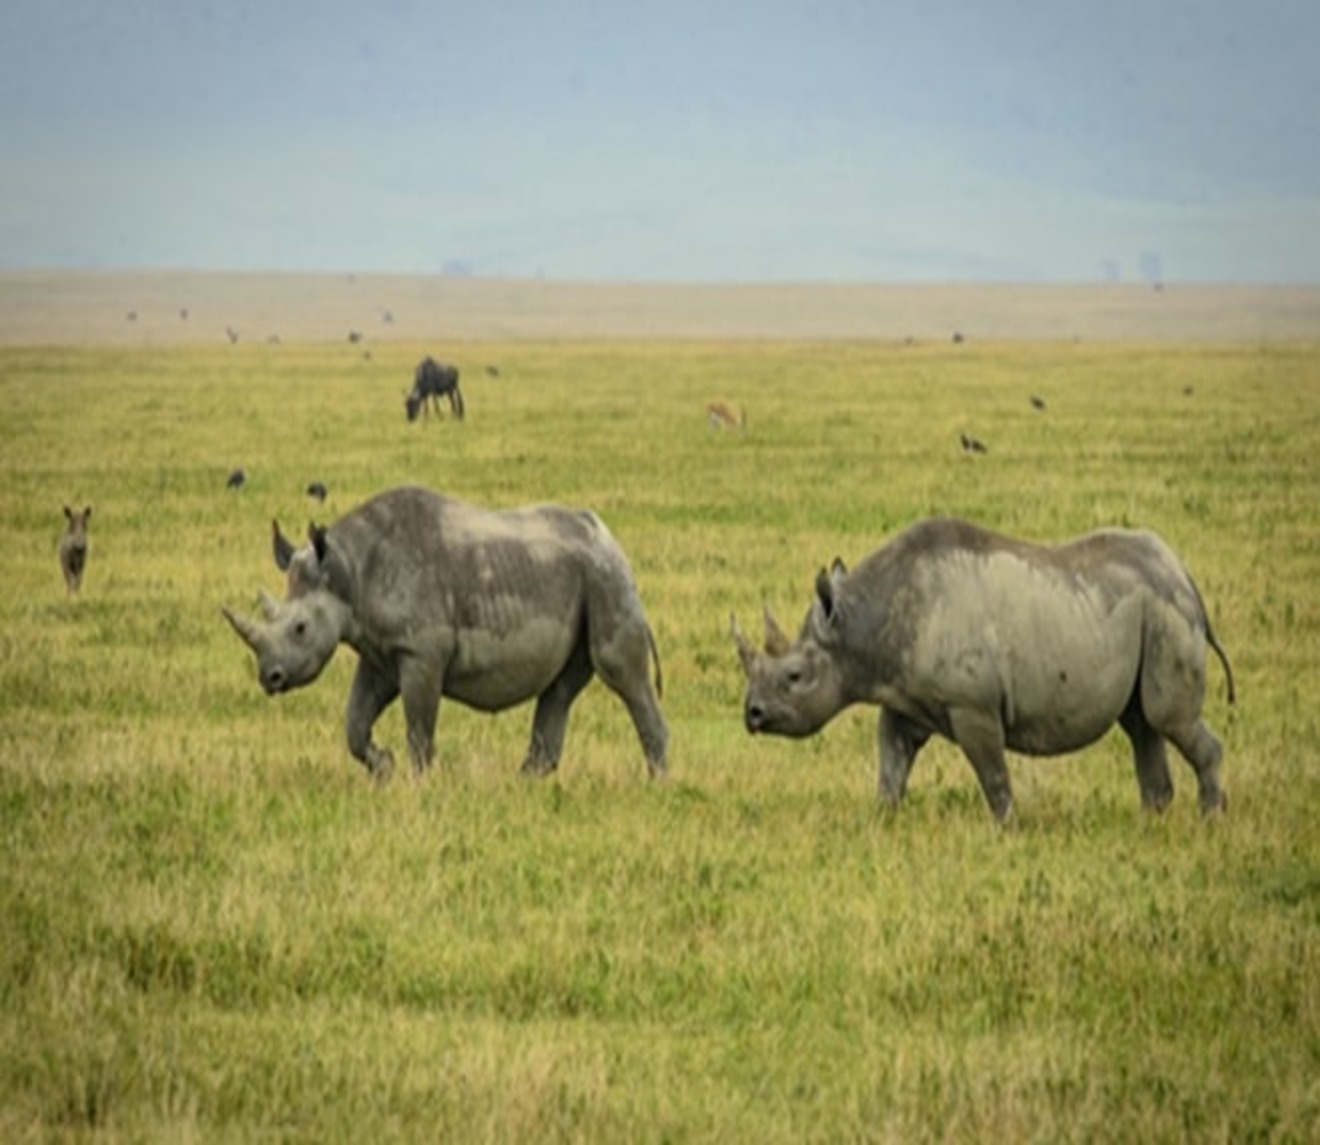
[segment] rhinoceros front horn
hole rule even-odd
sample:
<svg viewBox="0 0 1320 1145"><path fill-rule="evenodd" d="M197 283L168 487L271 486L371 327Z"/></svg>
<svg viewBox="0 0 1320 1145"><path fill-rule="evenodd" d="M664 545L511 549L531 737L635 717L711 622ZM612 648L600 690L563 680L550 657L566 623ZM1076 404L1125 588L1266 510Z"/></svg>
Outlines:
<svg viewBox="0 0 1320 1145"><path fill-rule="evenodd" d="M253 651L258 651L261 637L261 629L255 622L234 613L225 606L221 606L221 612L234 630Z"/></svg>
<svg viewBox="0 0 1320 1145"><path fill-rule="evenodd" d="M745 674L750 677L757 655L756 650L744 635L737 621L735 613L730 614L731 633L736 643L739 656Z"/></svg>

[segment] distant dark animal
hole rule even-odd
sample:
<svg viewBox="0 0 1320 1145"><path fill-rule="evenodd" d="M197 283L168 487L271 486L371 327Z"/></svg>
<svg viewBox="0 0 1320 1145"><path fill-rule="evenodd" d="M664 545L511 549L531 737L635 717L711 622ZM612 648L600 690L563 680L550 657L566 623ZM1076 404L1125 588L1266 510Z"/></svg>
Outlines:
<svg viewBox="0 0 1320 1145"><path fill-rule="evenodd" d="M960 434L960 439L963 450L970 453L984 454L988 453L988 447L980 440L974 437L970 436L964 432Z"/></svg>
<svg viewBox="0 0 1320 1145"><path fill-rule="evenodd" d="M382 312L382 319L385 324L392 324L394 321L394 316L391 310L387 309Z"/></svg>
<svg viewBox="0 0 1320 1145"><path fill-rule="evenodd" d="M890 805L902 800L916 754L933 734L955 741L973 766L990 809L1001 822L1014 814L1005 749L1041 756L1077 751L1119 723L1131 741L1143 807L1161 811L1174 796L1164 743L1171 740L1198 776L1200 809L1208 815L1226 806L1219 775L1222 746L1200 717L1206 690L1206 648L1214 649L1225 670L1229 703L1235 698L1231 666L1213 632L1200 593L1176 554L1152 532L1106 529L1054 547L1010 539L958 520L930 519L911 526L848 572L840 560L817 576L815 600L796 640L791 642L765 610L765 652L757 652L732 624L747 682L743 716L748 732L800 737L812 734L852 703L879 704L879 796Z"/></svg>
<svg viewBox="0 0 1320 1145"><path fill-rule="evenodd" d="M455 366L439 362L428 356L417 365L412 389L405 398L405 409L409 422L415 420L419 413L426 413L428 400L438 413L440 397L447 397L453 414L459 420L464 420L465 408L459 384L459 372Z"/></svg>
<svg viewBox="0 0 1320 1145"><path fill-rule="evenodd" d="M1046 410L1046 403L1044 399L1036 394L1030 397L1030 403L1036 410L1041 411Z"/></svg>
<svg viewBox="0 0 1320 1145"><path fill-rule="evenodd" d="M229 475L226 483L226 487L231 490L237 490L242 488L246 482L247 477L243 468L235 468Z"/></svg>
<svg viewBox="0 0 1320 1145"><path fill-rule="evenodd" d="M231 344L236 344L239 340L239 333L231 326L226 325L226 334L228 339Z"/></svg>
<svg viewBox="0 0 1320 1145"><path fill-rule="evenodd" d="M306 495L314 498L323 503L328 495L327 489L324 483L320 481L312 481L306 488Z"/></svg>
<svg viewBox="0 0 1320 1145"><path fill-rule="evenodd" d="M350 344L357 344L361 342L363 336L362 336L361 332L355 330L351 330L348 335L348 340Z"/></svg>
<svg viewBox="0 0 1320 1145"><path fill-rule="evenodd" d="M182 307L179 312L179 316L182 321L187 321L189 317L189 311L187 307Z"/></svg>
<svg viewBox="0 0 1320 1145"><path fill-rule="evenodd" d="M66 521L66 528L59 540L58 549L59 560L68 593L73 596L79 592L88 554L88 523L93 510L90 505L77 512L65 504L63 511Z"/></svg>
<svg viewBox="0 0 1320 1145"><path fill-rule="evenodd" d="M492 378L498 378L500 375L500 370L498 366L489 363L485 368L485 373Z"/></svg>
<svg viewBox="0 0 1320 1145"><path fill-rule="evenodd" d="M138 319L138 314L136 310L129 310L126 315L126 321L130 322L136 322Z"/></svg>
<svg viewBox="0 0 1320 1145"><path fill-rule="evenodd" d="M549 505L493 512L417 487L402 487L375 496L326 529L313 526L306 546L297 550L272 523L272 547L277 566L288 573L287 597L281 604L262 593L263 619L250 619L222 610L232 627L257 656L260 684L271 695L308 685L320 674L341 642L357 650L359 660L348 703L347 736L350 751L377 779L389 776L394 759L371 739L379 714L402 695L409 750L416 773L429 767L441 696L448 696L480 711L497 712L536 698L530 743L522 767L524 774L543 775L558 767L571 703L596 673L620 697L629 712L653 778L666 772L667 729L657 701L662 688L658 653L625 555L596 513ZM654 660L655 689L648 671Z"/></svg>
<svg viewBox="0 0 1320 1145"><path fill-rule="evenodd" d="M959 345L964 343L965 337L961 331L955 331L952 336L951 340L953 344Z"/></svg>

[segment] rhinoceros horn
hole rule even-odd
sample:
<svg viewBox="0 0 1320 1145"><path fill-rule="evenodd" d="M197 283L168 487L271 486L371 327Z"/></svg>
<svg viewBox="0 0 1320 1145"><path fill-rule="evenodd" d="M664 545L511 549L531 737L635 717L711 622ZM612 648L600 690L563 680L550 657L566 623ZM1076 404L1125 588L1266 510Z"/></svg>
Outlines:
<svg viewBox="0 0 1320 1145"><path fill-rule="evenodd" d="M773 616L767 604L764 609L765 650L768 655L775 657L782 656L791 647L791 642Z"/></svg>
<svg viewBox="0 0 1320 1145"><path fill-rule="evenodd" d="M735 641L742 666L746 675L750 676L758 654L756 650L743 633L734 614L730 613L731 633Z"/></svg>
<svg viewBox="0 0 1320 1145"><path fill-rule="evenodd" d="M273 621L276 617L278 613L278 607L276 601L263 589L259 589L259 596L260 605L264 616L267 621Z"/></svg>
<svg viewBox="0 0 1320 1145"><path fill-rule="evenodd" d="M221 606L222 613L236 633L255 651L259 651L262 637L262 629L257 623L245 617L237 615L225 606Z"/></svg>

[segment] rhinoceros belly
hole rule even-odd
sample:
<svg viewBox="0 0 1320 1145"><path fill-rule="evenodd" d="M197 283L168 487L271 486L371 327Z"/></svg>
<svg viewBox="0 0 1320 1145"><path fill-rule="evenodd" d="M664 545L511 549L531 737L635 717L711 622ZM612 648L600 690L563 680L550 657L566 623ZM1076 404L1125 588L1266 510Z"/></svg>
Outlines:
<svg viewBox="0 0 1320 1145"><path fill-rule="evenodd" d="M571 655L578 637L578 630L559 619L542 617L528 620L498 635L486 629L467 629L454 633L454 651L445 673L443 690L445 695L479 710L496 711L520 704L539 695L559 676Z"/></svg>

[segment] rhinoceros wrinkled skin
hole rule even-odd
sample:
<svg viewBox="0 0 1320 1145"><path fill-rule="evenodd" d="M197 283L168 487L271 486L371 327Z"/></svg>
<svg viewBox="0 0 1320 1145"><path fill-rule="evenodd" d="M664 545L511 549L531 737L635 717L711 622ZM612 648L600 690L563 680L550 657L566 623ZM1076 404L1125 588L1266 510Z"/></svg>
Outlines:
<svg viewBox="0 0 1320 1145"><path fill-rule="evenodd" d="M1164 740L1175 745L1197 774L1201 810L1208 815L1227 805L1218 777L1222 746L1200 717L1206 690L1206 646L1213 647L1224 667L1230 704L1235 694L1229 661L1210 626L1200 594L1177 556L1157 535L1147 531L1100 530L1056 547L1020 542L953 519L932 519L914 524L849 571L838 561L816 579L817 594L796 641L790 641L766 609L764 653L752 647L733 620L733 632L748 682L743 715L749 732L798 737L812 734L850 704L879 704L879 797L890 806L902 800L916 754L933 733L956 742L971 762L991 811L1003 822L1015 815L1004 750L1050 756L1083 748L1118 723L1131 740L1143 807L1162 811L1174 795Z"/></svg>
<svg viewBox="0 0 1320 1145"><path fill-rule="evenodd" d="M504 511L488 511L419 487L401 487L375 496L325 530L312 526L309 545L296 549L273 524L275 562L288 573L287 598L279 603L262 593L264 619L250 619L221 608L232 627L257 655L260 683L272 695L312 683L343 642L357 650L359 661L348 701L346 725L349 750L373 775L384 779L393 768L392 755L372 741L371 730L382 711L399 695L403 701L409 751L417 773L429 766L442 695L491 713L537 698L524 774L553 772L559 762L571 703L596 673L624 701L641 742L650 774L660 778L666 771L667 729L656 698L661 688L660 659L627 560L604 523L594 513L547 505ZM648 674L654 658L655 688Z"/></svg>

